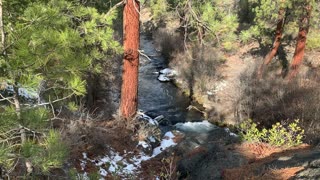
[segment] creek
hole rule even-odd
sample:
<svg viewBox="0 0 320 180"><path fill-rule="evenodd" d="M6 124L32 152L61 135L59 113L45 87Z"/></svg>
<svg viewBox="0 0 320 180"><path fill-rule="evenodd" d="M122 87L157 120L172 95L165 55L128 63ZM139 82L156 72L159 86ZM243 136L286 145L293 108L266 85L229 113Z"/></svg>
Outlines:
<svg viewBox="0 0 320 180"><path fill-rule="evenodd" d="M145 112L148 116L154 117L162 115L173 124L180 122L195 121L200 121L204 119L203 115L198 111L192 109L188 111L188 107L192 104L190 98L185 95L182 91L171 82L161 82L157 79L160 71L168 66L164 57L156 50L154 42L149 38L142 35L140 39L140 46L144 53L150 57L150 59L140 55L139 83L139 96L138 108Z"/></svg>

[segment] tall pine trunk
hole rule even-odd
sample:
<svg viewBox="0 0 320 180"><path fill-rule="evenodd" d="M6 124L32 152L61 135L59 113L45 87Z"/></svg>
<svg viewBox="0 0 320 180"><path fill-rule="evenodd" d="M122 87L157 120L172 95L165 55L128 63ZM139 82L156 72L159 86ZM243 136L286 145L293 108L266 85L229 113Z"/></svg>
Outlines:
<svg viewBox="0 0 320 180"><path fill-rule="evenodd" d="M307 0L306 1L306 5L304 8L304 13L301 18L299 26L299 30L297 38L296 46L292 62L290 68L288 78L287 76L288 80L294 79L293 78L297 75L299 67L302 63L304 55L305 48L306 44L307 36L309 29L310 23L310 19L312 8L310 2Z"/></svg>
<svg viewBox="0 0 320 180"><path fill-rule="evenodd" d="M131 119L135 115L137 110L138 90L138 78L139 56L139 51L138 53L139 45L139 0L127 0L123 12L124 39L123 43L124 47L123 72L122 77L121 100L120 105L120 113L121 117L127 119Z"/></svg>
<svg viewBox="0 0 320 180"><path fill-rule="evenodd" d="M265 68L271 61L274 57L278 51L279 48L281 44L282 35L283 33L283 29L285 21L285 13L286 13L284 8L281 8L278 13L278 21L276 29L274 42L272 48L269 52L264 58L263 62L259 68L258 71L258 78L262 78L263 73Z"/></svg>

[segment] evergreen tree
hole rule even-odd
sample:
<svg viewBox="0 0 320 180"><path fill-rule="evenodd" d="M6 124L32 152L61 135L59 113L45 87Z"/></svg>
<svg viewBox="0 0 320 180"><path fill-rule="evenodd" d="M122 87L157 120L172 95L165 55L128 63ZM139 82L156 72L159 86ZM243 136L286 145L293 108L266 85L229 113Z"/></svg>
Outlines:
<svg viewBox="0 0 320 180"><path fill-rule="evenodd" d="M227 50L230 50L234 48L234 42L237 40L236 31L238 27L238 18L236 14L237 13L235 9L236 5L234 1L230 0L220 0L216 1L202 0L198 1L190 0L151 0L149 5L155 18L159 20L159 17L164 16L168 11L172 11L176 14L176 18L180 18L181 25L181 29L183 29L185 38L185 42L195 42L201 45L211 45L223 48Z"/></svg>
<svg viewBox="0 0 320 180"><path fill-rule="evenodd" d="M258 73L258 78L261 78L263 73L263 71L266 65L268 65L274 57L278 51L279 48L281 44L282 34L283 36L283 31L285 20L285 12L286 14L285 5L285 1L283 0L281 1L280 2L280 6L278 14L278 18L276 28L274 40L271 50L269 52L264 58L263 62L259 68Z"/></svg>
<svg viewBox="0 0 320 180"><path fill-rule="evenodd" d="M292 62L290 66L290 71L288 77L290 79L294 78L298 72L299 67L302 63L306 46L308 32L309 32L311 16L313 5L311 0L304 0L302 3L301 8L301 12L299 24L299 30L296 41L296 46Z"/></svg>
<svg viewBox="0 0 320 180"><path fill-rule="evenodd" d="M123 12L124 36L124 42L123 40L124 49L122 83L121 93L120 112L121 116L126 119L129 120L136 114L138 101L137 97L138 93L138 81L139 59L139 33L139 16L140 2L137 0L130 0L125 3Z"/></svg>
<svg viewBox="0 0 320 180"><path fill-rule="evenodd" d="M201 36L206 37L205 41L212 42L220 47L224 48L226 50L231 50L235 48L234 43L237 40L236 31L238 27L238 18L235 9L236 6L233 0L219 0L217 1L205 1L199 2L199 7L197 11L200 16L200 21L204 22L206 27L202 31L198 30L199 34L198 37L200 38Z"/></svg>
<svg viewBox="0 0 320 180"><path fill-rule="evenodd" d="M244 42L248 42L251 38L258 40L261 46L271 44L271 37L275 34L274 42L269 53L265 56L263 64L260 67L258 71L259 76L261 76L265 65L268 65L277 52L281 42L282 41L289 43L297 36L297 47L293 59L291 67L290 65L289 79L295 76L298 68L302 61L305 47L310 38L312 42L318 42L313 39L317 39L315 33L307 39L307 35L310 29L315 31L319 31L318 27L319 23L317 19L319 12L319 8L313 8L319 6L319 2L315 0L295 0L291 1L281 0L276 1L268 0L257 1L255 0L250 1L255 16L254 21L249 29L241 32L241 37ZM319 43L314 43L308 48L320 48ZM294 35L298 29L299 31L298 36Z"/></svg>
<svg viewBox="0 0 320 180"><path fill-rule="evenodd" d="M13 161L22 158L27 158L30 163L46 171L51 168L61 166L61 162L65 156L65 148L61 148L58 132L49 131L48 121L51 116L45 105L52 104L78 96L84 95L86 90L84 76L87 72L101 73L100 62L106 61L109 56L121 51L121 46L113 37L112 25L117 13L113 11L100 14L96 8L85 6L78 2L72 2L64 0L33 0L15 1L3 0L3 18L5 35L0 57L0 64L1 102L5 105L0 116L0 144L4 153L0 153L0 159L6 156L8 151L14 155ZM40 101L34 101L31 97L38 97ZM11 164L0 168L7 169ZM40 138L40 144L35 140Z"/></svg>

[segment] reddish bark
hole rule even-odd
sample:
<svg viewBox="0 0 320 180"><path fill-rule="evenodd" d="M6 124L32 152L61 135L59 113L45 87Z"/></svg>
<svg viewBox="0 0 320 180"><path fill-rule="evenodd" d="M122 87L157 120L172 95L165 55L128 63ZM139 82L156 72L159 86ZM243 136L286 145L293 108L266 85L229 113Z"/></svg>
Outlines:
<svg viewBox="0 0 320 180"><path fill-rule="evenodd" d="M276 54L280 46L283 32L284 23L285 15L285 11L284 9L280 9L278 13L278 21L275 34L275 37L272 49L269 52L265 57L262 64L261 65L258 70L258 78L262 78L262 76L265 66L267 66L269 64Z"/></svg>
<svg viewBox="0 0 320 180"><path fill-rule="evenodd" d="M127 0L124 9L123 13L124 39L123 43L124 47L123 69L122 80L121 96L120 109L120 116L126 119L130 119L136 114L137 108L138 84L139 53L138 51L139 47L139 0Z"/></svg>
<svg viewBox="0 0 320 180"><path fill-rule="evenodd" d="M292 62L290 67L290 71L288 77L289 80L293 79L297 74L299 68L302 63L303 60L306 43L308 31L309 31L310 21L311 12L312 8L309 2L307 1L306 5L304 8L305 13L302 18L301 17L299 31L297 39L296 46Z"/></svg>

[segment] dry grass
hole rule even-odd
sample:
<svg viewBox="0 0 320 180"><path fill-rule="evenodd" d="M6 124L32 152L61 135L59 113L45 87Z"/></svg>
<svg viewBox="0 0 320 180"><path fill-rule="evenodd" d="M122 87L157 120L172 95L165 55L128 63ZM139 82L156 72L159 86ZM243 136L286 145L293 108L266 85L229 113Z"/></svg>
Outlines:
<svg viewBox="0 0 320 180"><path fill-rule="evenodd" d="M295 174L303 169L303 167L294 167L278 169L266 168L265 164L267 164L280 157L285 156L291 156L299 152L309 152L310 146L305 144L287 149L276 147L271 146L265 143L243 143L235 146L235 151L241 154L247 158L250 163L237 168L228 169L224 170L223 174L224 180L235 180L233 179L246 180L248 179L253 180L261 180L259 179L268 180L285 180L290 178L294 176Z"/></svg>
<svg viewBox="0 0 320 180"><path fill-rule="evenodd" d="M295 167L279 169L270 169L266 170L260 175L254 175L254 169L253 169L250 167L243 167L245 168L229 169L224 171L224 180L236 180L234 179L241 180L287 180L294 176L296 173L304 169L302 168L304 167Z"/></svg>
<svg viewBox="0 0 320 180"><path fill-rule="evenodd" d="M239 145L237 145L235 146L235 150L243 155L248 159L249 159L249 163L251 160L251 162L263 159L268 157L272 155L272 154L279 153L286 151L295 150L295 151L304 150L305 150L311 147L310 146L306 144L303 144L299 146L290 148L288 149L280 147L271 146L270 144L264 143L243 143Z"/></svg>
<svg viewBox="0 0 320 180"><path fill-rule="evenodd" d="M161 51L161 52L163 56L167 62L168 63L176 53L181 52L184 50L184 46L183 39L180 35L179 33L170 33L164 28L160 28L154 33L153 38L154 39L157 49L157 50Z"/></svg>
<svg viewBox="0 0 320 180"><path fill-rule="evenodd" d="M255 177L256 179L267 180L285 180L289 179L295 175L298 172L304 169L303 167L292 167L290 168L276 169L272 169L268 171L263 175L261 176Z"/></svg>
<svg viewBox="0 0 320 180"><path fill-rule="evenodd" d="M178 72L177 83L186 93L195 99L201 102L201 98L203 98L207 91L213 91L216 87L216 82L221 78L219 75L219 67L224 64L224 60L220 54L215 49L209 48L203 48L193 47L188 51L182 52L175 54L173 58L170 62L170 67L173 67Z"/></svg>

